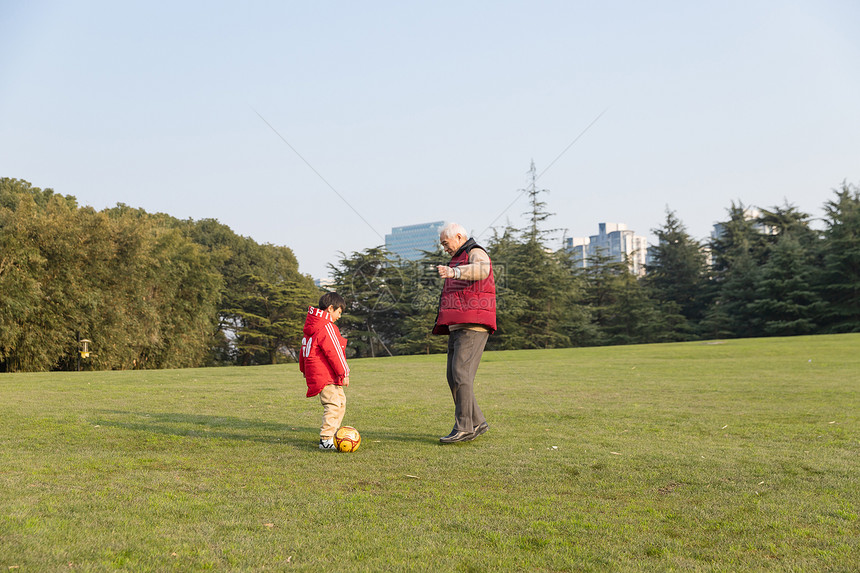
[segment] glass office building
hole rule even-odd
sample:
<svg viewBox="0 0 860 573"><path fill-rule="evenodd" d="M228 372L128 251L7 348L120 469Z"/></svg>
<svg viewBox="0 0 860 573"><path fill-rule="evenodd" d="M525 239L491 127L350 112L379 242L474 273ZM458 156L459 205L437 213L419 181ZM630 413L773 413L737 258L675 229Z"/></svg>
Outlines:
<svg viewBox="0 0 860 573"><path fill-rule="evenodd" d="M439 251L439 234L446 224L445 220L434 222L396 227L392 228L391 233L385 235L385 246L387 250L404 260L417 260L421 258L425 251L434 252Z"/></svg>

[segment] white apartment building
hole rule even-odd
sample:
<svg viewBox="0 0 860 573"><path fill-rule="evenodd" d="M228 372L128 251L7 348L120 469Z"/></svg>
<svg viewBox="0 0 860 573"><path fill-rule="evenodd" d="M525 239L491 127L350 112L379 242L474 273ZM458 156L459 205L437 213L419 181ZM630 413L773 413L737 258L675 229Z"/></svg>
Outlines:
<svg viewBox="0 0 860 573"><path fill-rule="evenodd" d="M726 224L723 222L714 223L710 236L712 241L718 240L724 236L726 232ZM752 226L757 232L767 235L775 235L778 230L774 227L757 222ZM746 221L759 219L762 215L761 211L755 207L749 207L743 210L744 218ZM709 245L703 245L706 259L706 264L709 268L713 266L714 262L714 257Z"/></svg>
<svg viewBox="0 0 860 573"><path fill-rule="evenodd" d="M757 207L747 207L743 212L745 220L757 220L762 216L762 212ZM777 228L757 222L753 226L754 229L760 233L767 235L775 235L777 232ZM715 240L721 238L725 233L725 223L720 222L713 225L713 229L711 233L711 239Z"/></svg>
<svg viewBox="0 0 860 573"><path fill-rule="evenodd" d="M614 262L622 262L628 258L631 272L637 276L644 276L647 257L647 238L643 236L638 236L623 223L599 223L599 233L586 238L572 237L564 239L564 248L573 254L574 264L580 268L587 268L589 264L589 257L593 257L599 252Z"/></svg>

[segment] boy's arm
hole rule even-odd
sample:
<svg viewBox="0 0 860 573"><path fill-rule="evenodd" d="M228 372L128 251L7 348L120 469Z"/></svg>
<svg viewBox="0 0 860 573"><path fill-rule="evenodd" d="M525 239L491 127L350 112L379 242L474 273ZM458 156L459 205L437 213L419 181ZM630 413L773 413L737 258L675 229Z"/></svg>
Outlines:
<svg viewBox="0 0 860 573"><path fill-rule="evenodd" d="M304 374L305 370L305 354L307 350L307 346L310 346L311 342L307 337L303 337L301 342L302 342L300 350L299 359L299 368L301 373Z"/></svg>
<svg viewBox="0 0 860 573"><path fill-rule="evenodd" d="M318 342L323 353L327 360L339 377L344 378L348 378L350 372L343 349L340 345L338 331L334 324L329 323L322 329L325 333L324 339Z"/></svg>
<svg viewBox="0 0 860 573"><path fill-rule="evenodd" d="M305 346L306 345L302 344L299 355L299 368L301 373L304 374L304 354Z"/></svg>

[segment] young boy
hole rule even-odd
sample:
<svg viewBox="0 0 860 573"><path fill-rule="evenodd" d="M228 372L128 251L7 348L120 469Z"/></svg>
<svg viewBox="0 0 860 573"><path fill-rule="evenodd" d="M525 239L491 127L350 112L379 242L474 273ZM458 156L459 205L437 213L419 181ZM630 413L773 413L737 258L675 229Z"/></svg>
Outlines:
<svg viewBox="0 0 860 573"><path fill-rule="evenodd" d="M344 388L349 385L349 369L344 353L347 343L334 323L340 318L345 308L345 300L336 292L326 292L320 299L318 308L311 306L305 321L299 365L308 385L307 397L319 396L324 409L320 434L319 449L327 451L336 451L333 439L334 434L340 426L345 413L346 399Z"/></svg>

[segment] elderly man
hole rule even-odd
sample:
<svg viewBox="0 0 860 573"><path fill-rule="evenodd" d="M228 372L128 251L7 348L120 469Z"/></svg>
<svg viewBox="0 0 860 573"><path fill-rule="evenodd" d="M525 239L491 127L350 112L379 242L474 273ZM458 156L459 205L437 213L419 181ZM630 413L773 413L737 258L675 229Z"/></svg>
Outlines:
<svg viewBox="0 0 860 573"><path fill-rule="evenodd" d="M437 317L433 334L448 335L447 378L455 406L455 424L450 434L439 439L444 444L473 440L488 430L488 425L474 395L473 382L489 335L496 330L496 310L495 287L491 261L486 251L475 242L460 224L452 223L442 229L440 236L441 245L451 257L449 264L436 266L439 276L445 278Z"/></svg>

